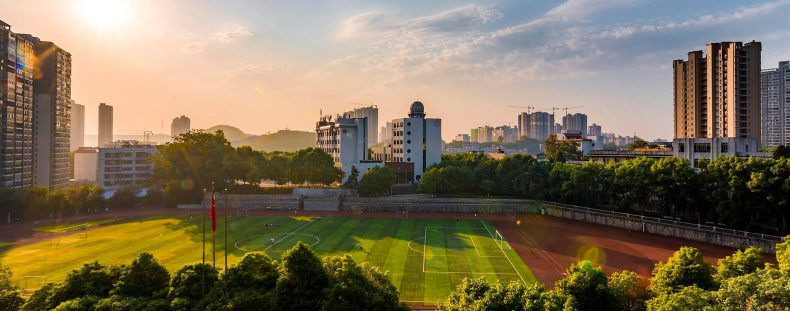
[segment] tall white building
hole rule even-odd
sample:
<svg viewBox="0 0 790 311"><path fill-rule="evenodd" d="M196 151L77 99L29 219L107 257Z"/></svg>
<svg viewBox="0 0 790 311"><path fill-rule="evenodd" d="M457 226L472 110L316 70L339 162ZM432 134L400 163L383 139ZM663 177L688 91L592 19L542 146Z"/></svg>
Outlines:
<svg viewBox="0 0 790 311"><path fill-rule="evenodd" d="M377 106L367 106L369 107L354 108L356 109L344 113L343 117L348 118L367 118L366 133L367 131L367 145L375 145L378 141L378 110Z"/></svg>
<svg viewBox="0 0 790 311"><path fill-rule="evenodd" d="M774 147L780 145L790 145L790 61L782 61L777 68L767 69L761 71L761 141L763 147Z"/></svg>
<svg viewBox="0 0 790 311"><path fill-rule="evenodd" d="M381 129L379 135L379 142L384 142L392 138L393 132L393 126L392 122L387 122L386 121L385 126L381 127Z"/></svg>
<svg viewBox="0 0 790 311"><path fill-rule="evenodd" d="M441 119L435 118L425 118L425 111L424 106L421 102L417 101L410 106L408 118L396 119L392 121L394 125L394 132L392 148L394 162L404 162L413 164L415 182L420 180L424 171L430 166L441 161L442 146L441 129Z"/></svg>
<svg viewBox="0 0 790 311"><path fill-rule="evenodd" d="M84 131L85 127L85 106L78 104L73 100L71 100L71 122L70 145L70 151L73 152L85 145L84 141L85 135Z"/></svg>
<svg viewBox="0 0 790 311"><path fill-rule="evenodd" d="M368 123L369 119L365 117L357 118L338 117L335 121L331 121L331 116L324 116L316 125L316 147L327 153L332 157L336 167L340 168L344 173L343 183L350 176L352 167L356 167L360 173L358 177L360 180L366 170L382 165L381 161L370 161L368 151L369 146L368 127Z"/></svg>

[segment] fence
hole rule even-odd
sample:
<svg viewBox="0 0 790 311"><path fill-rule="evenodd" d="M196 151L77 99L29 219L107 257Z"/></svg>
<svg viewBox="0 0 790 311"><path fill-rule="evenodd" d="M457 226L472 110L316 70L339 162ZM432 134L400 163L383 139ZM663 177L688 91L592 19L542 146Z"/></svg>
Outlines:
<svg viewBox="0 0 790 311"><path fill-rule="evenodd" d="M552 216L611 226L667 236L678 237L696 241L737 248L744 248L750 246L757 246L769 253L775 253L775 244L781 242L782 238L778 236L763 234L705 225L632 214L550 202L541 202L547 214Z"/></svg>

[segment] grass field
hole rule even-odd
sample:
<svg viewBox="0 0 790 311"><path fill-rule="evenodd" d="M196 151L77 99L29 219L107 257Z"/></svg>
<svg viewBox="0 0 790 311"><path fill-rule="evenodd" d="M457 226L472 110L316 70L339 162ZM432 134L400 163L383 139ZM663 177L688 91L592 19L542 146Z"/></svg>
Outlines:
<svg viewBox="0 0 790 311"><path fill-rule="evenodd" d="M58 233L62 233L80 230L86 229L87 228L118 221L118 219L106 219L104 220L92 221L80 223L63 224L48 226L37 227L33 228L33 230L41 232Z"/></svg>
<svg viewBox="0 0 790 311"><path fill-rule="evenodd" d="M468 220L396 218L272 217L243 216L231 218L228 233L228 261L234 265L246 251L263 250L275 258L279 258L282 251L301 241L311 245L321 255L350 255L358 262L367 262L380 267L389 272L393 282L400 291L402 301L418 303L435 303L437 299L444 298L464 277L484 277L489 280L536 282L534 275L507 243L498 243L496 229L486 221ZM41 242L0 251L0 263L11 267L17 281L26 288L33 289L49 281L61 281L69 271L94 260L107 264L129 263L140 252L149 252L172 271L187 263L200 262L202 218L155 218L109 225L91 229ZM224 265L224 228L220 217L216 236L217 266ZM207 260L211 262L211 235L207 242ZM361 243L362 249L355 246Z"/></svg>

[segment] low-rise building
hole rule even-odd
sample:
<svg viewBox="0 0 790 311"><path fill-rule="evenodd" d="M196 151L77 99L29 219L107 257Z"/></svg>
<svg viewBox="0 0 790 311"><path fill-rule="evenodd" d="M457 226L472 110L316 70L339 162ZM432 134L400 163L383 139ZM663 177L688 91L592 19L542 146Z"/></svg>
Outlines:
<svg viewBox="0 0 790 311"><path fill-rule="evenodd" d="M138 186L143 187L147 185L153 171L152 157L156 152L156 145L134 141L116 141L98 149L97 181L100 187L109 190L115 190L129 186Z"/></svg>
<svg viewBox="0 0 790 311"><path fill-rule="evenodd" d="M657 159L671 157L673 156L673 152L669 149L657 150L655 150L593 150L587 155L590 162L606 163L615 162L619 162L640 157L645 157Z"/></svg>
<svg viewBox="0 0 790 311"><path fill-rule="evenodd" d="M74 151L72 159L73 174L72 179L77 182L97 183L98 163L98 155L99 153L98 148L92 147L81 147Z"/></svg>
<svg viewBox="0 0 790 311"><path fill-rule="evenodd" d="M577 144L578 148L582 151L582 155L585 156L589 155L591 151L598 150L603 150L603 145L583 136L581 132L577 131L568 131L564 130L560 133L556 134L557 141L562 142L572 142Z"/></svg>
<svg viewBox="0 0 790 311"><path fill-rule="evenodd" d="M696 168L699 160L702 159L712 160L720 156L734 156L743 158L754 157L771 157L771 152L758 152L759 142L756 138L737 137L715 137L711 138L678 138L673 140L673 155L677 157L688 159L691 163L692 167Z"/></svg>

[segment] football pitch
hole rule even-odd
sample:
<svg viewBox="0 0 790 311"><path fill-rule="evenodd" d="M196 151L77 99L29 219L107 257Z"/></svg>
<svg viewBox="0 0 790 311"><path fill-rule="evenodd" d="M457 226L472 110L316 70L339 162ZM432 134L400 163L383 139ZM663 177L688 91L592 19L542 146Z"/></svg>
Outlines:
<svg viewBox="0 0 790 311"><path fill-rule="evenodd" d="M490 281L519 281L527 283L537 282L534 275L489 222L483 220L402 218L369 218L281 216L250 216L230 217L226 246L222 214L217 220L216 246L216 262L218 267L224 267L224 250L227 245L229 264L235 264L247 251L264 251L277 260L282 252L300 241L310 245L321 256L350 254L358 263L367 262L388 271L404 302L432 304L445 297L463 279L469 277L484 277ZM127 264L141 252L150 252L172 272L186 264L201 261L203 219L198 216L153 218L125 222L89 229L39 242L0 251L0 262L12 269L16 281L30 291L46 283L61 281L69 271L96 260L104 264ZM206 243L206 261L212 262L212 238L209 232Z"/></svg>

